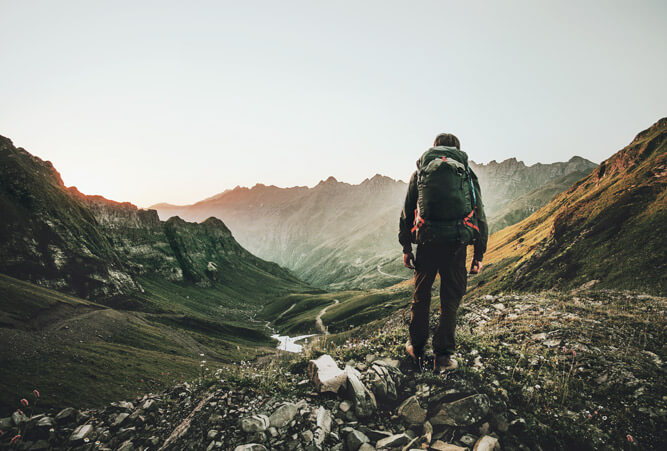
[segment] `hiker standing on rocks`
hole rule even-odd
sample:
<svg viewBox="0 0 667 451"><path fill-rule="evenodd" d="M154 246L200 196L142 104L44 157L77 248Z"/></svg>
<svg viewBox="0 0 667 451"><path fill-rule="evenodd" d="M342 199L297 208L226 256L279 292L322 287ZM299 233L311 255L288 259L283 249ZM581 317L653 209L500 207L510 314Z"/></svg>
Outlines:
<svg viewBox="0 0 667 451"><path fill-rule="evenodd" d="M474 253L470 273L478 274L482 267L482 259L487 247L488 229L478 179L469 166L467 154L460 150L460 143L457 137L451 134L440 134L435 138L434 146L425 152L417 162L417 169L411 176L403 210L400 217L399 241L403 248L404 266L415 270L415 285L406 351L419 371L425 366L424 350L429 334L429 316L432 286L437 274L441 277L440 297L441 301L439 323L433 338L434 357L433 368L438 372L456 368L459 364L452 356L455 352L455 332L457 311L467 286L466 251L469 244L474 244ZM417 244L416 259L412 251L412 242Z"/></svg>

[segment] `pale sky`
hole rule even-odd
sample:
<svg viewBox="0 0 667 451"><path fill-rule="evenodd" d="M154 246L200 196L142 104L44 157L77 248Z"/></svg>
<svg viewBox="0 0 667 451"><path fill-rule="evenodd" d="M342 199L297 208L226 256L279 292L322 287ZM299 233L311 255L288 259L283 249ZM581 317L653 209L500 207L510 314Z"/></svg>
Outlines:
<svg viewBox="0 0 667 451"><path fill-rule="evenodd" d="M440 132L454 132L471 158L479 163L515 157L529 164L565 160L576 154L599 162L627 144L639 132L667 114L667 2L663 1L363 1L67 1L0 1L0 133L37 156L52 161L68 186L75 185L82 191L144 206L159 202L191 203L237 185L274 184L280 186L313 185L331 175L353 184L379 173L406 181L420 155Z"/></svg>

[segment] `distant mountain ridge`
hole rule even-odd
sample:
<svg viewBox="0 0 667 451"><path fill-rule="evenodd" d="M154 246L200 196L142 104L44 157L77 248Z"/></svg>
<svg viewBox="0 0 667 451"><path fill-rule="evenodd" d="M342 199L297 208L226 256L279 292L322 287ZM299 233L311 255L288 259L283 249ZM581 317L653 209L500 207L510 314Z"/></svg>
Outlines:
<svg viewBox="0 0 667 451"><path fill-rule="evenodd" d="M588 174L598 165L577 155L564 162L559 162L547 164L538 163L528 166L514 158L507 159L499 163L494 160L486 164L479 164L471 161L471 167L479 177L485 205L488 215L492 216L504 208L510 201L541 187L549 182L576 172Z"/></svg>
<svg viewBox="0 0 667 451"><path fill-rule="evenodd" d="M377 174L356 185L338 181L332 176L311 188L301 186L282 188L257 184L251 188L235 187L191 205L177 206L164 203L153 205L163 219L176 216L192 221L199 221L211 216L222 218L242 245L257 255L291 269L302 279L316 286L330 289L369 288L387 286L411 277L412 273L403 267L400 260L400 248L397 243L398 219L407 188L406 182ZM589 171L597 165L579 157L574 157L568 162L527 166L515 159L472 166L479 172L485 204L490 216L501 208L494 208L495 203L505 206L510 200L530 192L554 179L569 175L583 168ZM527 207L504 218L520 220L551 199L537 196L530 199ZM501 196L516 196L507 199Z"/></svg>

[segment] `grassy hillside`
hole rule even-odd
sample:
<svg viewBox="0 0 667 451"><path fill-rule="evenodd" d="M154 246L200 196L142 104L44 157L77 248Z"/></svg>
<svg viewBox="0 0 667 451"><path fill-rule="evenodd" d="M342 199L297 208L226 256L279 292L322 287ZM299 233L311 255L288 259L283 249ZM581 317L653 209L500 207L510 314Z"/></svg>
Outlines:
<svg viewBox="0 0 667 451"><path fill-rule="evenodd" d="M490 239L486 262L501 268L476 280L475 287L486 285L485 290L526 290L576 287L589 281L602 287L643 291L664 295L667 287L667 249L664 242L667 230L666 196L667 174L667 119L662 119L647 130L639 133L632 143L605 161L587 177L581 180L524 221L495 233Z"/></svg>
<svg viewBox="0 0 667 451"><path fill-rule="evenodd" d="M218 366L250 358L271 351L275 345L264 326L247 320L253 309L240 307L229 294L214 289L170 284L161 281L141 280L146 288L141 300L150 303L149 311L117 310L0 274L0 298L2 302L0 312L0 365L3 374L0 380L0 416L10 413L19 399L37 388L43 395L41 401L47 405L95 405L171 384L175 381L192 378L199 374L201 359Z"/></svg>

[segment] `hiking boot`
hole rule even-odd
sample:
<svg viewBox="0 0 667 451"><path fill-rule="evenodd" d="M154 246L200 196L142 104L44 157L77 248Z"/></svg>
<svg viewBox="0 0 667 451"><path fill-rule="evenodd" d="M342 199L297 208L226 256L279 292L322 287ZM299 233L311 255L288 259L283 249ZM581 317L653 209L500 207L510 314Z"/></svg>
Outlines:
<svg viewBox="0 0 667 451"><path fill-rule="evenodd" d="M412 367L412 370L420 373L424 370L426 365L426 361L424 357L423 352L419 352L414 349L413 345L407 341L405 349Z"/></svg>
<svg viewBox="0 0 667 451"><path fill-rule="evenodd" d="M437 373L443 373L447 371L451 371L455 370L458 366L458 361L449 355L436 355L434 358L434 371Z"/></svg>

